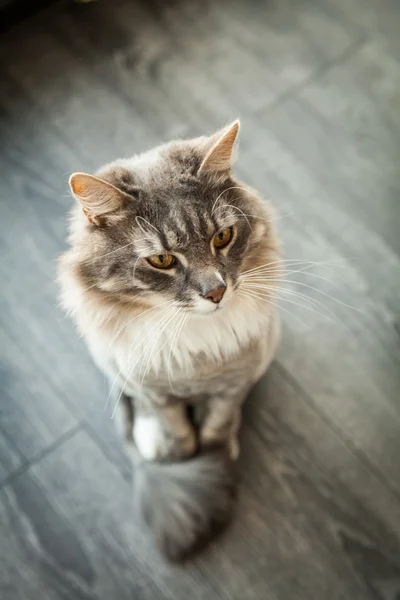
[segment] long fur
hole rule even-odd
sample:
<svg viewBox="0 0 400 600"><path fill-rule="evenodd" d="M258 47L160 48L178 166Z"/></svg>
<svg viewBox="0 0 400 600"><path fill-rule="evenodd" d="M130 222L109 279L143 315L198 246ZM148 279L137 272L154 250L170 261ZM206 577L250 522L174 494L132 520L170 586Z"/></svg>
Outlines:
<svg viewBox="0 0 400 600"><path fill-rule="evenodd" d="M236 487L236 480L233 464L227 457L225 449L216 447L184 461L176 462L158 462L145 460L136 449L132 436L134 417L131 399L123 393L117 416L116 424L125 440L127 449L133 464L133 492L136 509L144 522L150 529L156 543L163 555L172 561L180 561L189 557L211 538L221 531L229 522L233 513Z"/></svg>
<svg viewBox="0 0 400 600"><path fill-rule="evenodd" d="M233 510L235 486L232 465L226 457L226 452L214 450L181 462L165 463L144 460L135 449L132 449L135 467L134 474L134 495L135 503L144 521L149 526L162 553L170 560L177 561L189 556L218 532L229 522Z"/></svg>
<svg viewBox="0 0 400 600"><path fill-rule="evenodd" d="M279 254L270 207L255 191L234 179L229 170L238 127L236 122L228 130L209 138L173 142L141 155L107 165L98 173L99 179L81 173L73 177L71 187L80 204L72 211L69 238L70 248L60 259L59 268L63 306L74 318L101 370L112 379L114 391L120 390L117 402L126 408L124 421L125 439L134 464L134 495L138 510L151 529L162 552L172 560L182 560L228 522L232 512L235 486L232 465L241 405L248 391L272 360L278 338L278 324L273 305L274 290L278 276ZM241 278L248 270L261 269L267 265L272 267L262 291L249 293L241 289ZM190 425L173 408L204 405L206 415L196 439ZM177 267L162 273L152 267L145 258L165 251L171 252L177 260ZM219 286L226 281L226 291L218 309L203 296L203 284ZM151 426L156 433L157 412L162 410L174 413L160 439L151 438ZM228 247L217 250L213 243L214 235L231 227L232 240ZM133 401L138 412L135 426L143 416L153 424L139 436L133 433ZM104 209L104 193L112 210L93 219L93 202L99 201ZM97 200L87 193L103 181L105 189ZM153 454L146 452L142 440L153 442ZM213 406L221 413L213 422ZM181 311L168 321L174 310L177 305ZM193 445L182 446L187 438ZM133 436L141 453L135 448Z"/></svg>

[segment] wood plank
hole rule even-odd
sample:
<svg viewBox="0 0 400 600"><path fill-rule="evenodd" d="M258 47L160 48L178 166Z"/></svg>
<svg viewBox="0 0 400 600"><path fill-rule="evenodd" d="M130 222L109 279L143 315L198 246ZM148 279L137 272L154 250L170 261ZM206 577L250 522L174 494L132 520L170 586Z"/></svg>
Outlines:
<svg viewBox="0 0 400 600"><path fill-rule="evenodd" d="M0 222L1 338L0 349L2 402L0 440L0 596L6 600L134 598L284 600L394 600L400 593L400 419L399 316L400 290L398 177L396 158L399 146L398 93L400 86L397 3L392 0L319 0L174 2L117 0L112 3L58 3L0 39L0 163L0 195L4 199ZM57 308L54 260L65 246L65 216L71 202L67 189L68 174L75 169L93 170L104 161L142 150L167 139L211 131L239 115L243 118L238 174L272 200L282 217L278 222L287 257L327 263L312 267L315 274L291 275L287 290L306 293L314 304L290 295L279 301L283 322L283 338L276 365L254 392L245 411L239 504L232 528L196 560L182 568L165 566L133 516L130 491L131 470L105 406L108 390L71 325Z"/></svg>
<svg viewBox="0 0 400 600"><path fill-rule="evenodd" d="M336 161L334 171L338 177L349 179L352 175L352 187L357 189L357 196L352 204L351 209L389 244L400 255L400 246L398 228L400 221L400 213L398 202L400 186L395 158L400 139L400 129L397 116L398 92L400 81L400 63L396 61L376 42L369 42L361 47L346 63L331 70L323 77L302 91L301 96L312 109L322 116L327 126L327 136L331 136L333 131L339 132L339 142L334 142L339 154ZM344 144L351 148L352 158L349 168L353 173L344 172L342 165L348 157L338 158L344 151Z"/></svg>
<svg viewBox="0 0 400 600"><path fill-rule="evenodd" d="M396 200L399 186L394 167L394 149L398 143L395 131L376 127L376 137L366 121L363 127L364 131L352 133L346 129L346 118L342 119L341 126L320 117L313 107L298 99L292 99L282 105L266 117L265 125L292 150L309 169L335 202L367 227L378 233L398 254L400 250L396 228ZM349 89L348 96L352 95ZM304 136L307 131L309 136Z"/></svg>
<svg viewBox="0 0 400 600"><path fill-rule="evenodd" d="M17 449L11 439L4 433L6 432L0 430L0 485L25 462L25 459Z"/></svg>
<svg viewBox="0 0 400 600"><path fill-rule="evenodd" d="M400 20L400 9L397 0L324 0L325 4L339 14L342 13L342 17L348 24L356 27L359 31L363 31L369 34L369 36L388 44L392 51L400 57L400 45L398 41L397 31Z"/></svg>
<svg viewBox="0 0 400 600"><path fill-rule="evenodd" d="M110 569L106 553L101 550L104 543L111 549L113 536L104 531L96 513L96 497L92 491L90 504L93 518L91 522L92 532L75 530L76 522L83 526L78 516L82 513L90 479L85 481L75 476L79 469L80 458L77 451L67 471L62 470L62 477L57 476L50 494L51 485L46 489L40 479L35 477L35 466L32 475L28 474L15 482L3 492L1 505L2 553L0 582L5 599L30 597L37 598L65 599L73 597L81 599L98 598L94 591L95 584L100 586L102 597L106 598L110 588L122 598L128 598L125 583L116 579ZM131 591L140 592L140 597L149 598L154 594L150 581L144 588L138 579L135 568L127 568L132 586ZM86 459L100 476L95 458L101 466L105 464L97 449L97 455ZM56 470L62 469L62 460L55 461L57 451L52 458L45 459L42 467L46 475L46 464L51 461ZM83 493L78 504L71 485L74 479ZM71 445L84 452L90 450L85 444L79 445L79 434ZM115 548L113 555L114 565L119 563L121 551ZM107 507L118 515L119 502L116 496L113 506ZM100 561L97 571L91 559L94 551ZM74 514L77 521L73 522Z"/></svg>
<svg viewBox="0 0 400 600"><path fill-rule="evenodd" d="M388 588L400 585L399 543L400 527L400 505L309 406L279 368L275 366L266 381L256 389L246 408L241 464L242 482L236 520L231 529L204 554L183 568L166 566L154 551L146 533L135 523L131 505L129 486L105 456L84 432L80 432L5 488L0 497L3 548L1 580L9 598L20 598L30 588L32 597L64 598L73 593L78 598L138 597L195 598L252 598L286 599L293 590L288 584L296 585L296 599L318 600L331 590L331 598L371 599ZM25 576L15 576L20 568Z"/></svg>
<svg viewBox="0 0 400 600"><path fill-rule="evenodd" d="M0 264L0 272L3 285L1 302L0 329L1 333L0 360L2 367L0 374L0 383L2 391L2 426L22 456L29 460L77 424L77 420L66 407L57 389L57 377L53 362L62 360L62 342L58 339L53 344L52 315L56 307L53 258L58 243L54 237L51 225L52 218L55 222L60 217L59 206L46 202L43 190L47 185L32 181L32 186L27 182L21 185L18 172L5 160L2 164L1 193L3 197L13 199L12 203L6 205L2 214L0 247L3 259ZM52 214L51 218L45 216L47 210ZM51 191L46 187L47 194Z"/></svg>
<svg viewBox="0 0 400 600"><path fill-rule="evenodd" d="M260 523L266 523L279 538L284 528L291 530L299 551L293 563L287 563L272 587L277 598L289 598L293 596L305 599L391 597L386 590L400 591L399 531L400 525L399 503L355 456L349 448L309 405L308 400L295 384L290 383L284 370L276 364L262 383L257 386L245 408L245 421L243 453L243 471L246 484L257 493L263 507L256 510Z"/></svg>
<svg viewBox="0 0 400 600"><path fill-rule="evenodd" d="M282 312L284 327L279 359L297 380L319 409L356 448L367 455L378 471L382 470L390 484L398 490L399 472L395 456L398 452L399 408L398 400L399 378L398 336L396 326L400 275L398 258L378 236L348 217L335 203L328 189L318 181L318 171L313 171L292 153L292 148L276 139L275 115L271 114L263 144L266 167L253 155L244 159L241 168L258 172L252 183L262 190L268 183L270 193L283 214L292 215L279 222L283 235L287 257L328 263L314 271L317 276L302 276L298 285L294 276L286 288L306 295L320 303L316 305L284 293L278 303ZM285 132L294 123L288 110ZM343 302L364 312L358 312L338 303ZM381 268L370 268L378 263ZM376 435L381 430L385 435ZM331 299L332 294L339 302ZM334 265L344 265L344 269Z"/></svg>

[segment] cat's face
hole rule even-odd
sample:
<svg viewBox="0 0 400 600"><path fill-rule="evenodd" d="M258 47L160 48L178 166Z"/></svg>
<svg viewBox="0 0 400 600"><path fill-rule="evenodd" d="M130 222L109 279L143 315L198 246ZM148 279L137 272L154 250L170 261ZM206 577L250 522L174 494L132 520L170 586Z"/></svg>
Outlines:
<svg viewBox="0 0 400 600"><path fill-rule="evenodd" d="M118 161L99 171L99 179L78 173L71 178L71 186L89 220L83 217L79 233L82 256L80 267L86 283L112 296L153 306L172 301L186 310L201 314L208 314L226 307L236 295L241 271L252 267L252 259L259 259L261 247L268 247L269 226L265 203L246 188L241 187L232 178L230 172L231 155L238 128L236 124L213 138L202 138L186 142L175 142L129 160Z"/></svg>

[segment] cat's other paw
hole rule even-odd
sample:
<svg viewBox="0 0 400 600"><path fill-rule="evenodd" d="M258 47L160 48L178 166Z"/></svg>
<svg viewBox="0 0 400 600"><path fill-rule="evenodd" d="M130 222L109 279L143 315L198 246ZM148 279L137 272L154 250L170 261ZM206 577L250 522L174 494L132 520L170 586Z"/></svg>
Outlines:
<svg viewBox="0 0 400 600"><path fill-rule="evenodd" d="M163 458L168 459L172 459L179 460L183 459L188 458L194 454L197 449L197 439L194 430L190 429L185 436L179 437L169 438L165 455L164 454Z"/></svg>
<svg viewBox="0 0 400 600"><path fill-rule="evenodd" d="M122 394L117 405L117 408L115 412L114 421L117 430L119 434L127 443L131 443L132 439L134 416L132 402L131 398L124 394Z"/></svg>
<svg viewBox="0 0 400 600"><path fill-rule="evenodd" d="M174 437L171 433L164 430L159 420L152 416L137 416L133 428L133 437L137 448L142 457L149 461L164 460L176 460L190 457L196 451L196 438L194 430L188 427L187 435L178 437Z"/></svg>
<svg viewBox="0 0 400 600"><path fill-rule="evenodd" d="M240 454L240 447L239 442L237 438L237 436L233 435L230 439L228 443L228 450L230 459L234 461L238 459Z"/></svg>
<svg viewBox="0 0 400 600"><path fill-rule="evenodd" d="M236 435L232 435L227 439L221 438L220 432L210 429L205 428L201 431L200 438L200 443L203 448L209 448L215 446L224 447L225 445L229 458L234 461L238 459L240 452L240 447L239 442Z"/></svg>

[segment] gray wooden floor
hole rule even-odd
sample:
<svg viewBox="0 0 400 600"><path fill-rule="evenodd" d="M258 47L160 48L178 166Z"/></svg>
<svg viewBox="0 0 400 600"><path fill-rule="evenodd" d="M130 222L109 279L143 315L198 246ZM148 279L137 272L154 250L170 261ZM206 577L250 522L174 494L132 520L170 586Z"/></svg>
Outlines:
<svg viewBox="0 0 400 600"><path fill-rule="evenodd" d="M1 86L0 339L0 596L2 600L220 599L247 600L400 600L400 370L399 366L400 258L400 2L396 0L174 0L104 0L92 4L58 3L5 34L0 41ZM114 157L132 154L169 138L210 132L239 116L242 120L241 155L236 173L273 200L278 210L286 257L316 261L313 273L285 286L312 299L282 294L283 339L276 364L251 396L245 411L239 504L234 525L208 551L183 568L164 565L137 524L131 509L130 469L104 407L106 387L71 325L58 310L54 260L65 246L68 174L74 170L91 170Z"/></svg>

